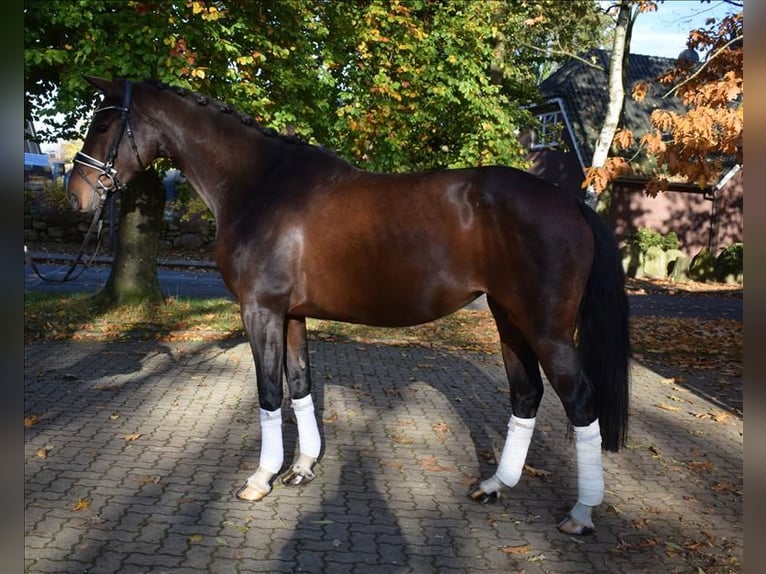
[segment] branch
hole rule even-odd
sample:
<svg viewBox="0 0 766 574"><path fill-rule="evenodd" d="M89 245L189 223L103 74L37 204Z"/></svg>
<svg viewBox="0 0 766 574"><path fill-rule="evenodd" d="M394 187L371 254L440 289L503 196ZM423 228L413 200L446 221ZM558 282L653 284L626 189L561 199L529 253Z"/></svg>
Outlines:
<svg viewBox="0 0 766 574"><path fill-rule="evenodd" d="M743 35L739 35L729 41L719 49L710 57L691 75L675 86L664 95L661 97L665 98L671 95L684 85L688 83L696 77L706 68L708 64L721 54L726 49L735 42L743 39Z"/></svg>
<svg viewBox="0 0 766 574"><path fill-rule="evenodd" d="M600 71L605 71L605 68L582 57L564 50L559 50L551 48L541 48L522 41L522 46L547 54L556 54L569 57L569 58L577 60Z"/></svg>

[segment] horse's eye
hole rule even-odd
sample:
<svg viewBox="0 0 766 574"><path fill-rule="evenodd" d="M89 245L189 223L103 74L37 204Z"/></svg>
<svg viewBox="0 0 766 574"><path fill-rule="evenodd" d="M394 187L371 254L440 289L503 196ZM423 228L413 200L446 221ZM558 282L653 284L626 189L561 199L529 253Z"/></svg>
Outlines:
<svg viewBox="0 0 766 574"><path fill-rule="evenodd" d="M109 130L109 124L100 124L96 126L96 130L97 132L102 134Z"/></svg>

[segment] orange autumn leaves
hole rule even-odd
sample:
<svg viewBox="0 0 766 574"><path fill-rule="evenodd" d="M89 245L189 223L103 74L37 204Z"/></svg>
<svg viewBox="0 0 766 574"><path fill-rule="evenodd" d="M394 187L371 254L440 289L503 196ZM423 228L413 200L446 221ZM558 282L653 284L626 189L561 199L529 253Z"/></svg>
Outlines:
<svg viewBox="0 0 766 574"><path fill-rule="evenodd" d="M704 187L716 181L721 175L723 157L734 157L737 163L742 163L743 121L744 114L743 95L743 11L725 18L716 24L714 19L708 20L706 28L691 31L687 44L689 48L708 52L706 60L696 66L679 61L677 67L658 78L660 85L668 90L661 97L677 96L687 108L686 113L677 113L661 108L653 110L650 116L651 130L639 138L628 129L619 129L613 140L613 148L618 155L638 146L630 158L615 155L607 159L604 166L587 168L583 188L592 184L597 193L601 193L612 180L633 172L631 162L643 151L656 160L657 169L647 188L647 193L652 196L667 189L672 178ZM640 82L632 87L631 97L638 102L643 101L651 89L648 82Z"/></svg>

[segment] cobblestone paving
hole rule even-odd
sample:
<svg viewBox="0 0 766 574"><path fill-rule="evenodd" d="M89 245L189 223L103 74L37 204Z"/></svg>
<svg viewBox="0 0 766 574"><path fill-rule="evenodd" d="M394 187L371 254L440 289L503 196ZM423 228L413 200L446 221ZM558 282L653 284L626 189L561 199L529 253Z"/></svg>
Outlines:
<svg viewBox="0 0 766 574"><path fill-rule="evenodd" d="M633 367L631 434L627 450L605 455L606 498L596 513L597 534L579 539L558 533L555 526L577 496L572 445L567 436L562 407L548 385L527 462L534 470L494 505L479 506L464 495L473 479L493 473L493 453L499 456L509 415L508 394L499 356L458 355L424 349L344 342L311 342L311 361L325 450L314 482L299 488L278 487L261 503L238 502L233 493L256 467L259 439L254 371L247 343L78 342L31 345L25 349L25 416L40 419L25 430L26 468L25 560L27 573L262 572L398 573L517 572L535 573L624 572L740 572L743 537L742 508L743 419L639 365ZM296 447L295 425L288 422L284 441L288 454Z"/></svg>

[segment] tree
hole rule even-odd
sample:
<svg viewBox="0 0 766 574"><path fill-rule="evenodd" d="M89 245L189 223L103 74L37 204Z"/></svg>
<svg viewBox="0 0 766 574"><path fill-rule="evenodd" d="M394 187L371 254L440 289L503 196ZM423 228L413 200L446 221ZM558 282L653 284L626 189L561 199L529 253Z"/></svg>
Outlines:
<svg viewBox="0 0 766 574"><path fill-rule="evenodd" d="M697 66L682 61L678 67L659 79L662 84L673 87L665 95L677 94L689 110L683 115L656 109L651 116L654 131L640 138L640 145L655 158L662 171L651 182L647 192L654 194L667 189L671 177L678 176L703 188L721 174L723 158L735 156L737 163L742 163L743 121L744 112L743 91L743 11L724 17L719 23L710 18L705 28L691 31L687 45L689 49L708 52L707 58ZM634 87L634 97L639 100L645 92L644 86Z"/></svg>
<svg viewBox="0 0 766 574"><path fill-rule="evenodd" d="M656 2L644 0L620 0L614 5L609 7L606 11L616 10L617 15L614 27L608 79L609 102L605 119L594 148L591 166L586 169L586 177L583 185L586 189L586 202L595 209L597 205L599 196L607 180L622 169L623 165L618 158L609 158L609 154L623 114L626 90L625 81L630 53L630 40L636 17L642 12L656 10Z"/></svg>
<svg viewBox="0 0 766 574"><path fill-rule="evenodd" d="M180 2L27 0L25 6L25 114L46 117L54 127L43 136L50 138L79 136L79 127L90 114L96 101L85 75L157 80L212 95L255 117L262 124L327 146L363 168L393 171L499 163L524 167L524 153L516 138L517 129L531 119L527 108L536 97L538 71L543 63L562 56L548 47L571 51L599 43L601 28L594 1L516 0L363 0L342 3L319 0L284 0L273 2L184 0ZM122 233L119 240L142 244L118 251L149 263L151 234ZM121 226L142 217L130 217L125 208L137 209L141 203L122 202ZM153 177L134 185L137 195L152 193ZM146 297L157 298L153 281L146 282ZM135 265L114 265L112 274ZM125 282L109 281L116 290Z"/></svg>
<svg viewBox="0 0 766 574"><path fill-rule="evenodd" d="M738 163L742 162L743 116L743 13L740 9L719 21L708 19L705 28L690 31L687 47L691 50L707 52L705 60L699 63L683 59L678 60L676 68L657 80L668 88L665 97L677 94L689 111L682 114L662 109L654 110L651 115L652 132L637 136L627 129L617 129L611 142L611 154L600 168L595 165L587 171L585 184L592 186L600 194L615 176L639 172L638 166L643 157L652 158L657 165L647 184L647 194L654 195L665 190L672 179L695 184L702 188L721 174L722 159L734 156ZM642 101L650 87L645 81L631 87L632 98ZM742 6L735 2L729 2L733 6Z"/></svg>
<svg viewBox="0 0 766 574"><path fill-rule="evenodd" d="M37 115L48 118L54 129L43 135L69 138L79 136L78 123L92 111L95 102L92 91L85 81L85 75L142 75L170 78L172 69L165 65L167 53L158 47L159 31L137 16L134 3L117 3L101 0L77 3L54 1L27 0L25 4L25 113L28 120ZM153 198L160 196L156 172L154 177L142 177L131 183L128 193L120 199L120 224L115 260L105 287L99 296L106 304L162 301L162 295L156 273L157 238L162 215L157 219L149 207L154 206Z"/></svg>

